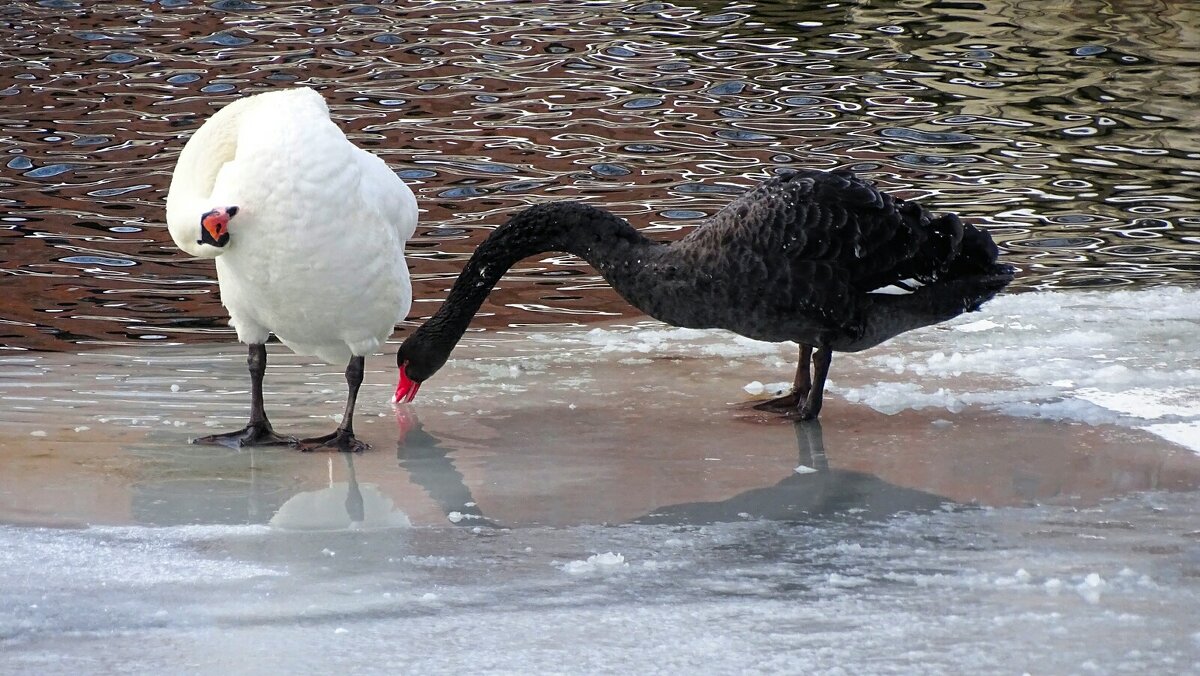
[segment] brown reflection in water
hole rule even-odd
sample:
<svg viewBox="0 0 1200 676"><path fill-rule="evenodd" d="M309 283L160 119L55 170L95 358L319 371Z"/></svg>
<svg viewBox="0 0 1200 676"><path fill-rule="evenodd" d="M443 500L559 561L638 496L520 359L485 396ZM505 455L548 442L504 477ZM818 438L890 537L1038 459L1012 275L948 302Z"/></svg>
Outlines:
<svg viewBox="0 0 1200 676"><path fill-rule="evenodd" d="M1200 242L1194 196L1184 190L1200 169L1191 122L1197 115L1192 60L1200 14L1193 2L1092 0L1052 6L1020 1L876 7L757 2L754 8L716 4L409 2L398 4L175 2L158 3L8 3L0 11L0 106L0 272L4 273L0 345L22 349L70 349L80 345L230 339L210 262L189 261L171 246L161 219L168 175L187 135L215 110L237 96L298 83L319 88L354 141L380 154L412 184L426 213L409 251L416 298L410 324L430 315L471 250L514 210L544 199L583 199L612 208L657 237L671 240L780 166L851 167L885 186L988 226L1024 273L1018 287L1061 287L1193 281ZM547 256L518 264L485 306L476 327L582 322L634 313L584 264L567 256Z"/></svg>
<svg viewBox="0 0 1200 676"><path fill-rule="evenodd" d="M935 510L944 501L993 507L1044 503L1092 505L1107 498L1145 490L1194 490L1200 486L1200 457L1139 430L1022 420L975 410L955 414L953 425L936 424L939 412L909 411L888 417L858 405L831 409L819 436L797 433L792 424L756 415L693 418L611 406L584 407L569 412L520 409L483 417L430 412L402 441L393 421L365 426L375 450L353 458L355 480L408 516L414 525L447 525L450 511L482 516L458 525L565 525L697 518L734 521L750 518L820 518L858 514L884 519L894 512ZM319 458L282 449L235 452L186 445L186 430L145 429L97 435L41 424L46 435L31 443L26 429L0 433L0 450L10 461L0 480L0 522L73 525L88 523L266 523L292 496L322 490L349 477L344 457L332 455L332 467ZM798 475L798 464L820 470Z"/></svg>

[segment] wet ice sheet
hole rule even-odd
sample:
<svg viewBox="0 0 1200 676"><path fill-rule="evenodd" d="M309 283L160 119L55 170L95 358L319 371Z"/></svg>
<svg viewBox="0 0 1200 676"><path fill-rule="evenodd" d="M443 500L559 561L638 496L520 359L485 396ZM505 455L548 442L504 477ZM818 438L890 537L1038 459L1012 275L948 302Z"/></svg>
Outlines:
<svg viewBox="0 0 1200 676"><path fill-rule="evenodd" d="M1194 426L1196 292L1165 289L1132 293L1034 294L1006 297L951 325L914 333L863 355L838 355L822 424L794 426L744 408L747 383L789 381L794 348L651 325L538 335L476 335L399 416L388 402L395 372L390 354L372 358L360 402L359 433L375 450L355 457L308 456L283 449L234 450L187 445L188 437L243 424L247 397L243 349L227 346L55 355L9 354L0 375L0 520L13 525L0 528L0 647L21 672L191 669L202 672L299 671L334 658L365 671L612 670L633 663L638 671L941 672L1186 672L1197 659L1198 500L1200 483L1200 456L1154 425ZM266 402L277 428L301 436L329 431L343 402L342 374L271 347Z"/></svg>
<svg viewBox="0 0 1200 676"><path fill-rule="evenodd" d="M388 401L396 374L391 355L372 357L359 403L358 433L377 448L356 462L363 495L390 501L418 525L444 523L451 512L470 515L469 501L499 523L557 525L628 521L670 504L717 500L781 481L813 454L827 456L829 467L864 473L894 485L965 503L1004 505L1053 501L1086 503L1135 490L1192 488L1200 483L1200 456L1187 450L1195 427L1200 350L1189 338L1199 320L1200 292L1161 289L1137 292L1008 295L951 324L908 334L873 351L835 357L821 436L800 435L776 418L746 410L748 383L763 382L765 391L791 378L795 347L753 342L730 334L667 328L654 324L555 333L472 335L444 370L422 388L419 405L396 411ZM345 481L345 471L280 448L239 452L187 445L187 438L243 425L248 403L243 347L230 345L57 355L10 353L0 378L0 448L8 466L0 481L0 518L15 523L267 523L289 499ZM272 345L266 384L267 407L277 429L302 436L329 431L342 407L345 382L339 369L306 361ZM313 504L337 504L338 498L312 498Z"/></svg>

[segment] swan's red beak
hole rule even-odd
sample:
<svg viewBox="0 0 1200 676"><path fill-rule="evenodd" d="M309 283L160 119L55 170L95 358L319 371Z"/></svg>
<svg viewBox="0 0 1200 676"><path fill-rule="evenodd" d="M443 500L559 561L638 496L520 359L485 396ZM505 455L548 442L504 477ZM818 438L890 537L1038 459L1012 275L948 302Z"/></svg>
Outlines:
<svg viewBox="0 0 1200 676"><path fill-rule="evenodd" d="M223 208L214 209L202 215L201 220L201 230L200 237L197 242L203 244L208 244L219 247L225 246L229 240L228 225L229 221L238 211L238 207L232 206Z"/></svg>
<svg viewBox="0 0 1200 676"><path fill-rule="evenodd" d="M409 403L415 398L422 383L408 377L405 368L402 366L399 371L399 380L393 401L395 403Z"/></svg>

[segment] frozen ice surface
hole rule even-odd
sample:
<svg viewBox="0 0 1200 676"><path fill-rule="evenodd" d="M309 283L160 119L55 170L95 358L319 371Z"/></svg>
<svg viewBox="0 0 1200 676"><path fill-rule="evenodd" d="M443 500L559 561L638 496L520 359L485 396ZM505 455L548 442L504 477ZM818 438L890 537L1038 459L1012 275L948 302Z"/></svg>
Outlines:
<svg viewBox="0 0 1200 676"><path fill-rule="evenodd" d="M392 408L395 365L390 353L369 358L355 429L374 449L357 456L312 456L282 448L230 449L189 445L187 438L242 426L248 408L244 348L228 345L0 356L0 525L0 673L307 673L333 665L358 673L1198 673L1200 599L1200 350L1200 293L1177 289L1008 295L953 323L910 333L864 354L836 355L821 424L794 425L746 406L790 382L797 348L646 322L581 330L472 333L412 407ZM306 436L328 432L344 402L342 369L313 363L272 344L266 381L266 405L277 431Z"/></svg>
<svg viewBox="0 0 1200 676"><path fill-rule="evenodd" d="M1094 662L1105 673L1193 674L1200 655L1194 620L1200 603L1195 527L1200 509L1194 494L1154 494L1112 502L1095 509L1009 508L900 515L884 521L857 519L722 522L696 526L656 525L541 527L471 534L460 529L297 532L239 528L200 530L179 527L103 530L0 528L0 579L7 601L0 609L0 646L8 673L152 672L193 673L306 673L332 663L359 673L608 673L615 668L638 673L1082 673Z"/></svg>

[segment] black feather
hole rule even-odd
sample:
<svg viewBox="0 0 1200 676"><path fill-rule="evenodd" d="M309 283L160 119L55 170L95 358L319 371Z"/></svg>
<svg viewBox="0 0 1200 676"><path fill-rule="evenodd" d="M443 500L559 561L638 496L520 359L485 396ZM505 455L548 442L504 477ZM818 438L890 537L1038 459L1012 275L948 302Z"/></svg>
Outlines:
<svg viewBox="0 0 1200 676"><path fill-rule="evenodd" d="M668 245L651 243L625 221L603 210L576 202L555 202L527 208L498 229L477 249L440 310L401 346L405 354L427 354L429 375L440 366L501 274L522 258L550 250L571 252L587 260L625 299L649 315L670 324L694 328L723 328L760 340L791 341L828 350L853 351L869 348L905 331L943 321L980 306L1011 281L1015 269L997 262L998 250L987 232L963 223L953 214L934 216L918 204L894 198L847 171L800 171L772 178L751 189L680 241ZM871 292L884 286L905 284L910 279L923 284L910 294L895 296Z"/></svg>

